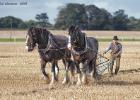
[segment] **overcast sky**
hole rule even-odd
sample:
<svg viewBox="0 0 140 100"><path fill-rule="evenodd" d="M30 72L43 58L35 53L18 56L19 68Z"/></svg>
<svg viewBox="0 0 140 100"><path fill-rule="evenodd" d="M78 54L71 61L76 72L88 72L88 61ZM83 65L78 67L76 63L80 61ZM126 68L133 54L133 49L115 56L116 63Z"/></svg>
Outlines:
<svg viewBox="0 0 140 100"><path fill-rule="evenodd" d="M119 9L124 9L129 16L135 16L136 18L140 18L140 0L0 0L0 17L2 17L10 15L17 17L18 17L24 20L35 19L35 15L43 12L47 12L48 16L51 23L54 23L54 19L55 19L57 15L59 10L58 8L67 4L68 3L79 3L87 5L89 5L93 4L100 8L104 8L110 12L112 13L113 12ZM17 3L19 4L17 5L2 5L2 3L6 3L7 2ZM27 5L20 5L19 3L22 2L27 2Z"/></svg>

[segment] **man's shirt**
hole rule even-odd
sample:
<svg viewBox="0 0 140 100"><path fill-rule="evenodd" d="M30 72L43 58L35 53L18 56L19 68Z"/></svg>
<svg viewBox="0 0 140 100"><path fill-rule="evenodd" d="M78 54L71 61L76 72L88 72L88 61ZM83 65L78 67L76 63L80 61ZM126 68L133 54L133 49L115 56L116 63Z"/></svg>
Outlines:
<svg viewBox="0 0 140 100"><path fill-rule="evenodd" d="M111 53L119 55L123 54L122 53L122 47L121 43L117 43L113 44L115 43L110 43L109 47L107 48L106 48L105 52L109 52L107 51L111 50Z"/></svg>

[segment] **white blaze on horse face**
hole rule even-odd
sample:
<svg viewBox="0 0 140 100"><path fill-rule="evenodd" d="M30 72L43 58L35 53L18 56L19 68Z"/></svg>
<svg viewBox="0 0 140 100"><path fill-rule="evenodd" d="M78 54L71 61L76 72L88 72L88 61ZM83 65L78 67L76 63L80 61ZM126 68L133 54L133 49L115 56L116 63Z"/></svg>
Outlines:
<svg viewBox="0 0 140 100"><path fill-rule="evenodd" d="M68 43L68 48L71 48L71 43Z"/></svg>
<svg viewBox="0 0 140 100"><path fill-rule="evenodd" d="M25 46L25 50L28 50L28 46Z"/></svg>
<svg viewBox="0 0 140 100"><path fill-rule="evenodd" d="M59 71L59 70L56 65L55 68L56 75L58 75Z"/></svg>
<svg viewBox="0 0 140 100"><path fill-rule="evenodd" d="M71 38L72 37L68 36L68 43L67 47L70 48L71 48Z"/></svg>
<svg viewBox="0 0 140 100"><path fill-rule="evenodd" d="M29 48L27 45L29 37L27 34L25 44L25 50L28 50Z"/></svg>
<svg viewBox="0 0 140 100"><path fill-rule="evenodd" d="M25 44L27 44L29 37L27 34Z"/></svg>

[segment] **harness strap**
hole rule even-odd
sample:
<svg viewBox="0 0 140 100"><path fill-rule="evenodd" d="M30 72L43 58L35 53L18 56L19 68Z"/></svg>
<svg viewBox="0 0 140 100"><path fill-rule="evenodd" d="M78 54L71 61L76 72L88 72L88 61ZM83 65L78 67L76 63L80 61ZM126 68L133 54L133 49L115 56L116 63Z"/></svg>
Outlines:
<svg viewBox="0 0 140 100"><path fill-rule="evenodd" d="M85 38L86 48L84 49L88 49L89 47L87 43L87 35L85 33Z"/></svg>
<svg viewBox="0 0 140 100"><path fill-rule="evenodd" d="M47 47L45 49L46 52L50 50L51 46L52 40L50 36L50 33L49 36Z"/></svg>
<svg viewBox="0 0 140 100"><path fill-rule="evenodd" d="M43 49L39 49L39 51L41 51L45 53L49 51L53 51L51 50L57 51L62 54L64 55L66 53L61 51L62 50L64 50L68 47L63 47L59 48L59 47L55 41L54 42L51 36L53 34L49 34L48 43L47 47ZM55 46L55 48L51 48L54 44Z"/></svg>

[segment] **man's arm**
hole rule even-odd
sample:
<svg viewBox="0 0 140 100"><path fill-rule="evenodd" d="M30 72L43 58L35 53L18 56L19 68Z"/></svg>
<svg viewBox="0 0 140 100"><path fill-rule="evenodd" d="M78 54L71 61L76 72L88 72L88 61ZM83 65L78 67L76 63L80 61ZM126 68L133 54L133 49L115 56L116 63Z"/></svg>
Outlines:
<svg viewBox="0 0 140 100"><path fill-rule="evenodd" d="M104 54L106 54L111 48L111 42L110 45L105 49Z"/></svg>
<svg viewBox="0 0 140 100"><path fill-rule="evenodd" d="M119 53L118 51L117 55L121 55L122 53L122 45L120 43L119 49Z"/></svg>

